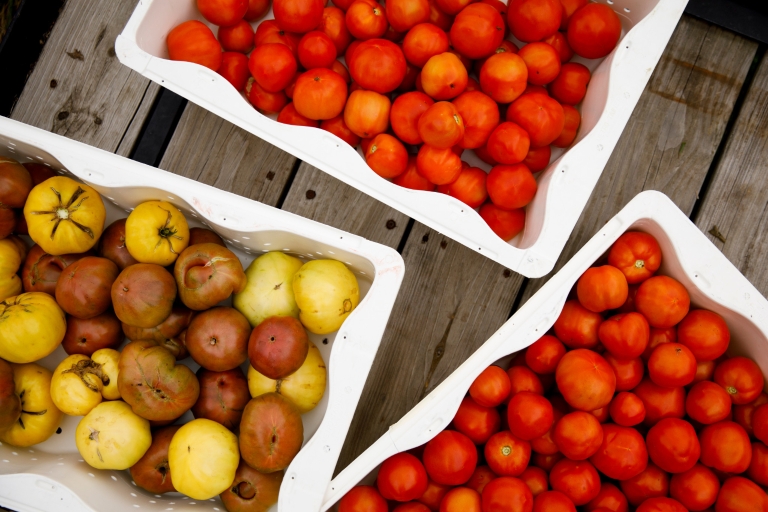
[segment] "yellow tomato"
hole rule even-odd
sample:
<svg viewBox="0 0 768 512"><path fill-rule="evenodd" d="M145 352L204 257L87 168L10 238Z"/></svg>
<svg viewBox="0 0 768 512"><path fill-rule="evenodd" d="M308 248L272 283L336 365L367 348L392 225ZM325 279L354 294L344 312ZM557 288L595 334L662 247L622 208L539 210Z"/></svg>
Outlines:
<svg viewBox="0 0 768 512"><path fill-rule="evenodd" d="M29 235L47 254L56 255L85 252L94 247L103 231L106 213L102 199L98 192L89 186L63 176L57 176L47 180L33 188L24 207L24 214L28 227Z"/></svg>
<svg viewBox="0 0 768 512"><path fill-rule="evenodd" d="M22 281L17 273L23 260L18 245L11 240L7 238L0 241L0 300L4 300L8 298L19 294L22 290Z"/></svg>
<svg viewBox="0 0 768 512"><path fill-rule="evenodd" d="M88 356L80 354L73 354L63 360L54 371L51 386L51 397L58 408L67 415L80 416L87 414L102 401L102 393L104 373L101 369L101 365L91 360Z"/></svg>
<svg viewBox="0 0 768 512"><path fill-rule="evenodd" d="M101 369L107 378L106 380L103 380L103 387L101 393L104 399L109 400L116 400L122 398L118 388L118 366L120 354L117 350L106 348L95 351L90 358L95 362L101 365Z"/></svg>
<svg viewBox="0 0 768 512"><path fill-rule="evenodd" d="M92 409L79 423L75 433L75 439L78 450L85 461L95 469L125 470L137 463L150 447L152 441L149 422L134 413L129 405L121 401L110 401L101 403Z"/></svg>
<svg viewBox="0 0 768 512"><path fill-rule="evenodd" d="M238 440L234 434L219 423L202 418L191 421L180 428L174 435L169 446L168 459L172 482L176 490L198 500L207 500L220 494L232 484L240 459Z"/></svg>
<svg viewBox="0 0 768 512"><path fill-rule="evenodd" d="M149 201L139 205L131 212L126 221L126 236L125 243L127 249L134 259L142 263L152 263L164 266L174 263L180 253L189 245L189 230L187 222L184 216L175 206L165 201Z"/></svg>
<svg viewBox="0 0 768 512"><path fill-rule="evenodd" d="M52 400L50 392L52 374L49 370L33 363L28 364L13 364L15 391L21 400L22 410L20 418L7 430L0 433L0 441L19 447L26 447L43 442L51 436L57 429L63 416Z"/></svg>
<svg viewBox="0 0 768 512"><path fill-rule="evenodd" d="M60 345L66 331L66 324L65 315L52 296L41 292L29 292L12 297L0 302L0 357L14 363L27 363L39 360L53 352Z"/></svg>
<svg viewBox="0 0 768 512"><path fill-rule="evenodd" d="M326 334L338 330L344 321L357 306L360 299L358 283L353 273L341 262L334 260L314 260L303 265L293 278L293 288L296 301L300 311L299 319L310 332L317 334Z"/></svg>
<svg viewBox="0 0 768 512"><path fill-rule="evenodd" d="M250 264L245 272L247 279L246 287L242 291L234 296L233 305L239 311L248 319L252 327L256 327L265 319L272 316L290 316L299 319L299 310L295 300L292 284L293 275L302 267L303 262L297 258L275 250L257 258Z"/></svg>
<svg viewBox="0 0 768 512"><path fill-rule="evenodd" d="M251 366L249 366L247 377L250 394L253 398L271 392L277 392L293 403L299 410L303 414L315 408L324 395L327 377L327 369L319 350L315 344L309 341L309 351L304 363L298 370L284 379L272 380L260 373Z"/></svg>

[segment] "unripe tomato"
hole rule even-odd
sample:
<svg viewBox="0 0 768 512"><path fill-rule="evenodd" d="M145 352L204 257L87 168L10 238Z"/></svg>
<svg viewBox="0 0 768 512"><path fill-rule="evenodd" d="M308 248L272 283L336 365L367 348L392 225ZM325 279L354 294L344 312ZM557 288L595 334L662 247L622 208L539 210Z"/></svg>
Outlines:
<svg viewBox="0 0 768 512"><path fill-rule="evenodd" d="M319 127L319 121L309 119L302 115L297 111L293 102L289 102L279 113L277 119L278 122L298 126Z"/></svg>
<svg viewBox="0 0 768 512"><path fill-rule="evenodd" d="M248 67L248 57L242 53L236 52L224 52L222 55L222 61L218 73L230 82L240 93L246 89L248 82L251 77Z"/></svg>
<svg viewBox="0 0 768 512"><path fill-rule="evenodd" d="M287 31L302 34L310 31L318 27L322 20L323 10L325 6L325 0L273 0L273 12L276 21L281 28Z"/></svg>
<svg viewBox="0 0 768 512"><path fill-rule="evenodd" d="M523 92L527 86L528 70L522 58L515 54L507 52L502 52L490 56L480 70L479 79L482 90L494 100L499 103L509 103L517 99Z"/></svg>
<svg viewBox="0 0 768 512"><path fill-rule="evenodd" d="M199 64L215 71L219 69L221 62L221 47L210 28L196 20L191 20L178 25L169 32L166 41L170 60L191 62Z"/></svg>
<svg viewBox="0 0 768 512"><path fill-rule="evenodd" d="M400 32L405 32L422 23L428 22L430 15L430 6L428 0L386 0L386 12L387 18L393 30Z"/></svg>
<svg viewBox="0 0 768 512"><path fill-rule="evenodd" d="M606 56L617 46L621 33L621 23L615 12L608 5L592 3L584 6L577 10L571 17L568 23L567 36L569 45L577 55L590 59L598 59Z"/></svg>
<svg viewBox="0 0 768 512"><path fill-rule="evenodd" d="M511 0L508 5L507 18L510 30L515 37L521 41L526 42L540 41L554 34L560 26L563 10L559 0Z"/></svg>
<svg viewBox="0 0 768 512"><path fill-rule="evenodd" d="M239 52L245 54L249 53L254 47L254 31L250 24L244 20L240 20L234 25L227 27L220 27L217 34L220 42L225 51L230 52Z"/></svg>
<svg viewBox="0 0 768 512"><path fill-rule="evenodd" d="M490 56L499 46L504 38L505 32L504 20L499 12L492 6L482 3L475 3L467 6L458 13L450 30L450 38L454 48L462 55L470 59L478 59Z"/></svg>
<svg viewBox="0 0 768 512"><path fill-rule="evenodd" d="M233 26L242 20L248 10L249 4L248 0L196 0L197 7L203 17L213 24L225 27Z"/></svg>
<svg viewBox="0 0 768 512"><path fill-rule="evenodd" d="M476 167L463 168L458 177L453 183L439 186L438 191L449 195L463 202L472 208L478 208L485 202L488 196L486 185L487 173L481 169Z"/></svg>
<svg viewBox="0 0 768 512"><path fill-rule="evenodd" d="M300 75L297 79L293 95L294 105L297 111L302 115L310 119L319 120L331 119L341 114L344 109L347 98L347 86L345 81L338 73L326 68L315 68Z"/></svg>
<svg viewBox="0 0 768 512"><path fill-rule="evenodd" d="M467 85L468 78L467 69L458 57L450 52L446 52L431 57L424 66L420 75L421 79L421 83L425 93L437 100L449 100L456 97L464 91Z"/></svg>
<svg viewBox="0 0 768 512"><path fill-rule="evenodd" d="M510 122L504 122L497 125L487 140L486 146L489 153L493 159L501 164L511 165L521 163L528 154L530 147L530 138L527 132L517 124Z"/></svg>
<svg viewBox="0 0 768 512"><path fill-rule="evenodd" d="M525 210L521 208L514 210L505 210L491 203L486 203L480 209L479 214L492 230L496 234L505 241L509 241L520 233L523 229L525 225Z"/></svg>
<svg viewBox="0 0 768 512"><path fill-rule="evenodd" d="M436 185L448 184L456 181L462 170L462 163L460 157L453 152L452 148L437 148L424 144L420 149L417 156L417 168L420 174Z"/></svg>
<svg viewBox="0 0 768 512"><path fill-rule="evenodd" d="M554 47L544 42L534 42L528 44L521 48L518 54L524 61L528 70L528 82L535 85L545 85L553 81L559 75L561 68L560 57Z"/></svg>
<svg viewBox="0 0 768 512"><path fill-rule="evenodd" d="M464 123L455 106L449 102L442 101L433 104L419 117L417 127L420 138L428 145L441 149L450 148L458 144L464 138Z"/></svg>
<svg viewBox="0 0 768 512"><path fill-rule="evenodd" d="M393 178L405 172L408 162L408 154L406 149L402 143L396 138L386 133L382 133L375 136L365 153L366 163L380 176L384 178Z"/></svg>
<svg viewBox="0 0 768 512"><path fill-rule="evenodd" d="M405 76L406 70L406 62L402 51L396 44L384 39L370 39L357 46L348 57L347 62L352 79L358 84L365 89L383 94L392 91L398 87Z"/></svg>
<svg viewBox="0 0 768 512"><path fill-rule="evenodd" d="M509 106L506 116L507 120L518 124L530 134L532 147L538 147L545 146L555 141L562 132L565 125L565 119L562 106L555 100L543 94L523 94Z"/></svg>
<svg viewBox="0 0 768 512"><path fill-rule="evenodd" d="M420 23L411 28L406 35L403 41L403 52L408 62L421 69L432 56L441 54L449 50L449 40L447 34L440 28L430 23Z"/></svg>
<svg viewBox="0 0 768 512"><path fill-rule="evenodd" d="M575 108L569 105L562 105L564 117L564 126L559 136L552 142L552 146L562 148L566 148L572 144L576 137L581 120L581 115Z"/></svg>
<svg viewBox="0 0 768 512"><path fill-rule="evenodd" d="M265 90L269 92L277 92L285 89L294 77L298 68L296 59L291 51L286 45L277 43L266 43L256 47L249 57L249 68L257 83Z"/></svg>

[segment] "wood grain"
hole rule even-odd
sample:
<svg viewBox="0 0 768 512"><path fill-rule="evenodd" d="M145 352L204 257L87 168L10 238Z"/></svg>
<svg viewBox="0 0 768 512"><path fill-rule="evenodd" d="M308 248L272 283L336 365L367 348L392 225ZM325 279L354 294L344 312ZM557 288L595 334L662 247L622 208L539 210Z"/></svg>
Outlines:
<svg viewBox="0 0 768 512"><path fill-rule="evenodd" d="M12 118L100 148L112 152L119 150L124 155L129 153L159 89L150 85L150 81L121 64L115 55L114 46L116 38L127 22L138 0L68 0L18 101L11 114Z"/></svg>
<svg viewBox="0 0 768 512"><path fill-rule="evenodd" d="M558 270L613 216L636 195L644 190L658 190L664 192L685 212L690 214L697 199L757 49L756 43L694 18L684 16L677 28L638 104L564 250L550 276ZM546 282L548 277L528 281L522 298L521 305Z"/></svg>
<svg viewBox="0 0 768 512"><path fill-rule="evenodd" d="M695 222L710 239L764 296L768 296L768 267L765 263L768 252L768 59L763 57L732 130L707 192L704 197Z"/></svg>

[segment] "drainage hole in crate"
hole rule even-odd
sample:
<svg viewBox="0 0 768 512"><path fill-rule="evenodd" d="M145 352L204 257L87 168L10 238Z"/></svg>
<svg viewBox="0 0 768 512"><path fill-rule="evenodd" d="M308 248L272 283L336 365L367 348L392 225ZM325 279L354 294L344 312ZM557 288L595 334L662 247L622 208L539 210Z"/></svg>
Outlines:
<svg viewBox="0 0 768 512"><path fill-rule="evenodd" d="M624 10L625 12L629 13L630 11L630 9L625 7Z"/></svg>
<svg viewBox="0 0 768 512"><path fill-rule="evenodd" d="M92 473L89 473L87 474L91 477L95 477L96 476Z"/></svg>
<svg viewBox="0 0 768 512"><path fill-rule="evenodd" d="M113 481L117 481L117 478L113 475L112 474L111 478Z"/></svg>

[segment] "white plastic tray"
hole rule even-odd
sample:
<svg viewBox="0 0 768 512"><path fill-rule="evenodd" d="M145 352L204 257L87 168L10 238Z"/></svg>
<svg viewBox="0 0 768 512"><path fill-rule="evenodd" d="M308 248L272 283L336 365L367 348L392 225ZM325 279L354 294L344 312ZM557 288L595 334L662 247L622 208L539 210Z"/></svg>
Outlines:
<svg viewBox="0 0 768 512"><path fill-rule="evenodd" d="M508 362L510 355L532 344L550 329L559 315L571 289L583 272L601 258L621 234L631 229L649 233L657 239L662 249L662 264L658 273L673 277L682 283L690 294L692 307L709 309L723 316L731 332L730 355L746 355L755 359L764 374L768 374L768 302L728 260L666 196L659 192L647 191L638 195L594 236L587 244L464 363L334 479L329 486L321 511L328 510L352 488L360 482L372 484L382 462L392 455L424 444L434 437L450 423L474 379L487 367L497 361Z"/></svg>
<svg viewBox="0 0 768 512"><path fill-rule="evenodd" d="M574 146L540 173L538 193L528 208L525 230L508 244L494 234L476 211L450 196L432 192L415 191L400 187L378 176L368 168L361 155L334 135L318 129L282 124L257 112L222 76L200 65L169 60L165 42L168 31L183 21L195 19L205 22L195 7L195 0L141 0L116 43L116 54L123 64L231 122L482 254L527 277L541 277L552 269L566 242L683 12L688 0L598 0L614 9L622 20L624 36L615 50L601 62L580 60L594 71L582 109L582 123ZM271 11L265 19L273 18Z"/></svg>
<svg viewBox="0 0 768 512"><path fill-rule="evenodd" d="M286 251L303 259L332 258L345 262L355 273L361 287L361 302L336 333L325 336L309 335L320 350L328 368L327 392L317 408L304 415L305 445L285 472L278 505L271 510L307 512L318 508L332 474L366 379L383 334L403 277L404 263L399 254L390 248L330 227L188 179L147 166L0 116L0 154L24 162L33 161L44 162L91 185L106 199L107 223L123 217L139 203L152 199L168 200L182 210L192 226L206 226L218 232L246 266L261 253L274 250ZM0 504L18 511L94 511L126 512L138 509L224 511L219 498L197 503L181 494L158 496L149 494L132 484L128 471L97 471L83 462L75 446L74 432L80 417L67 417L62 424L62 433L30 449L21 449L6 445L0 446ZM60 346L55 352L40 363L52 370L66 355ZM185 362L194 370L199 367L190 359ZM192 419L188 412L182 419Z"/></svg>

